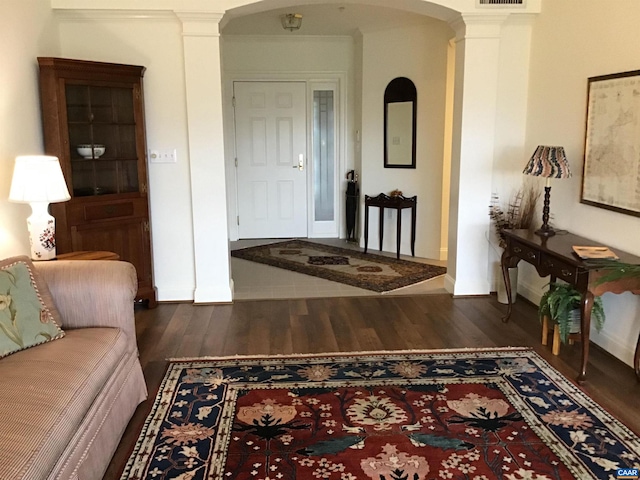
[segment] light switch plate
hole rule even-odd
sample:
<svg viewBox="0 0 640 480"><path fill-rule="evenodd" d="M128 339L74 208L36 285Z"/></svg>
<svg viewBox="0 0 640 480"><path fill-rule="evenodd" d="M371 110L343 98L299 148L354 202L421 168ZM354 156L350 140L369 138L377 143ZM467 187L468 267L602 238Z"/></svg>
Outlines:
<svg viewBox="0 0 640 480"><path fill-rule="evenodd" d="M150 163L177 163L177 154L176 149L170 150L159 150L151 149L148 154Z"/></svg>

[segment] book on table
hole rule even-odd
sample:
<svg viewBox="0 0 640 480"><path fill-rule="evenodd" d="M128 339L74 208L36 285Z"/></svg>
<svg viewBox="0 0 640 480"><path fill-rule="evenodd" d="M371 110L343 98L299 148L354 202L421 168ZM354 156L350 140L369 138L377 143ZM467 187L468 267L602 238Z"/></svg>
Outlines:
<svg viewBox="0 0 640 480"><path fill-rule="evenodd" d="M605 259L618 260L619 258L610 248L602 246L572 246L574 252L582 259Z"/></svg>

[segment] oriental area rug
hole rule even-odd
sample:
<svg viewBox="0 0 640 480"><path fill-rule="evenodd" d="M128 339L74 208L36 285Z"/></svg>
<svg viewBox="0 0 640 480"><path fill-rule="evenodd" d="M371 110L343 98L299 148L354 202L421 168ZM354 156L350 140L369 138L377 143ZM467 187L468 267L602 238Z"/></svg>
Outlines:
<svg viewBox="0 0 640 480"><path fill-rule="evenodd" d="M261 246L245 248L231 251L233 257L260 263L341 283L381 293L404 287L430 279L446 273L446 268L423 263L409 261L347 249L299 240L291 240Z"/></svg>
<svg viewBox="0 0 640 480"><path fill-rule="evenodd" d="M589 398L530 349L502 348L498 349L419 351L261 357L230 357L172 361L121 479L190 480L225 479L277 480L410 480L455 479L481 480L616 479L618 470L638 468L640 445L638 437Z"/></svg>

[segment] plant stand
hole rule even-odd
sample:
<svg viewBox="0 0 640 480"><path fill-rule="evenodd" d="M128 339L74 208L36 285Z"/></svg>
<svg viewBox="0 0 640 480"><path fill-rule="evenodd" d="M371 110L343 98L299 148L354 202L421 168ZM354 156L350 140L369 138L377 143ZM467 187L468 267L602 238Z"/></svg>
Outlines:
<svg viewBox="0 0 640 480"><path fill-rule="evenodd" d="M558 323L552 321L549 317L545 315L542 321L542 336L541 341L542 345L548 345L548 337L549 331L553 331L552 348L552 354L556 356L560 354L560 343L561 345L560 331ZM575 310L571 312L572 325L568 340L569 345L573 345L575 342L575 338L579 338L580 330L580 310Z"/></svg>

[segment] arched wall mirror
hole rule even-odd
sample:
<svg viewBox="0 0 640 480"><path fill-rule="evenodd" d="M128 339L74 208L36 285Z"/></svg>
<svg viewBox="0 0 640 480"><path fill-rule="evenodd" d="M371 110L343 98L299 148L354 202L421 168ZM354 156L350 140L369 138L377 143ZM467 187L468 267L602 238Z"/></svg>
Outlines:
<svg viewBox="0 0 640 480"><path fill-rule="evenodd" d="M410 79L403 77L397 77L387 85L384 95L384 168L416 168L416 127L417 105L417 91L415 85Z"/></svg>

